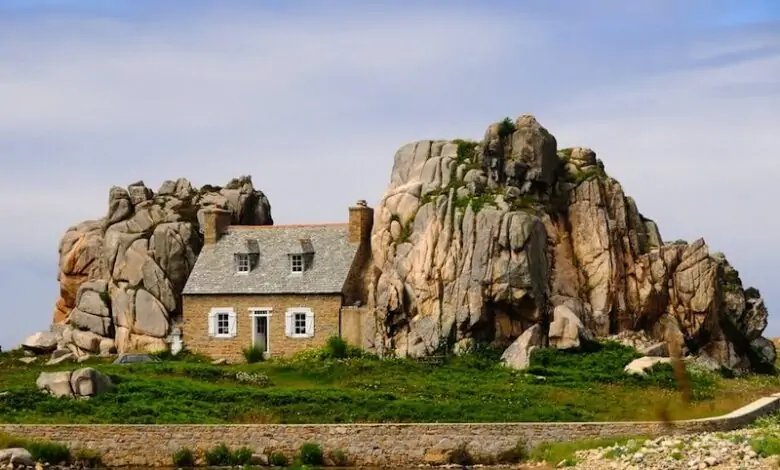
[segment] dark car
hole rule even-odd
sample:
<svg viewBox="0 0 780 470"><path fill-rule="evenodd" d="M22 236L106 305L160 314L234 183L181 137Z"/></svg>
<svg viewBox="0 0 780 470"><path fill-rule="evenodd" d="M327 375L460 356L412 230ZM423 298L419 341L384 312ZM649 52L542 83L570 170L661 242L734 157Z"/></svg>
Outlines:
<svg viewBox="0 0 780 470"><path fill-rule="evenodd" d="M136 353L127 353L119 356L114 362L114 364L130 364L134 363L155 362L162 362L159 358L148 354Z"/></svg>

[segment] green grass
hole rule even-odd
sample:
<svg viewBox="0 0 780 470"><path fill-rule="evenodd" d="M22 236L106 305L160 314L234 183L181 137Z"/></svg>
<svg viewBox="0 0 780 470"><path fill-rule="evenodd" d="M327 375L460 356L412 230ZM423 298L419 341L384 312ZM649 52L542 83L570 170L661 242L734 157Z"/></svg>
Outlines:
<svg viewBox="0 0 780 470"><path fill-rule="evenodd" d="M726 379L711 375L691 374L694 402L682 402L670 366L659 365L645 378L627 375L622 368L637 355L633 350L613 344L590 345L587 353L541 350L533 355L531 368L526 372L512 370L498 364L499 350L480 346L465 356L449 359L442 365L424 364L404 359L380 359L334 342L324 349L304 352L286 361L273 359L253 364L216 366L194 359L117 366L98 359L90 365L111 376L117 388L111 393L84 400L57 399L36 391L35 380L41 371L73 369L76 365L29 366L10 360L0 365L0 389L9 393L0 399L0 423L116 423L139 424L170 423L341 423L380 422L507 422L642 420L695 418L725 414L777 389L780 382L776 377L751 377L744 379Z"/></svg>
<svg viewBox="0 0 780 470"><path fill-rule="evenodd" d="M780 437L775 433L766 433L750 440L751 448L760 456L765 458L771 456L780 455Z"/></svg>
<svg viewBox="0 0 780 470"><path fill-rule="evenodd" d="M530 460L547 462L548 464L555 465L561 462L565 462L564 466L573 466L578 462L574 454L579 451L609 447L618 445L621 446L628 446L632 449L638 450L646 439L642 437L617 437L613 438L607 438L589 439L558 443L542 443L531 451L530 456ZM613 450L607 452L607 458L613 458L619 456L619 451Z"/></svg>

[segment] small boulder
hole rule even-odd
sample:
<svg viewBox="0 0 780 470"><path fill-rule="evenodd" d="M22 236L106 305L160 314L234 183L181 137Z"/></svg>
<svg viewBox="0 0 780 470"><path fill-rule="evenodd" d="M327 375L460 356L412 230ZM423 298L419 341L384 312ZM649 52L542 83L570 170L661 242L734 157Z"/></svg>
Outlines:
<svg viewBox="0 0 780 470"><path fill-rule="evenodd" d="M222 365L227 364L227 359L223 358L219 358L221 359L217 359L211 362L212 365Z"/></svg>
<svg viewBox="0 0 780 470"><path fill-rule="evenodd" d="M71 398L74 396L71 384L71 371L61 371L59 372L42 372L36 381L36 386L40 389L56 397L67 397Z"/></svg>
<svg viewBox="0 0 780 470"><path fill-rule="evenodd" d="M18 358L18 361L28 365L36 361L37 359L37 357L21 357L23 358Z"/></svg>
<svg viewBox="0 0 780 470"><path fill-rule="evenodd" d="M530 364L531 354L533 350L543 345L542 331L539 325L532 325L519 336L503 353L501 359L504 364L515 369L526 369Z"/></svg>
<svg viewBox="0 0 780 470"><path fill-rule="evenodd" d="M659 363L671 363L671 359L666 357L659 357L647 356L633 360L632 362L625 366L624 371L629 374L645 375L646 371Z"/></svg>
<svg viewBox="0 0 780 470"><path fill-rule="evenodd" d="M68 351L67 353L53 358L46 362L46 365L49 366L57 365L66 362L70 362L74 360L74 355Z"/></svg>
<svg viewBox="0 0 780 470"><path fill-rule="evenodd" d="M75 371L71 374L70 381L71 388L77 396L84 397L89 397L104 393L113 390L114 386L110 378L106 375L93 368L84 368Z"/></svg>
<svg viewBox="0 0 780 470"><path fill-rule="evenodd" d="M56 334L48 331L40 331L26 338L22 344L22 348L35 354L46 354L55 350L57 346L58 339Z"/></svg>
<svg viewBox="0 0 780 470"><path fill-rule="evenodd" d="M55 350L54 350L51 355L51 359L58 359L58 358L72 353L69 349L65 348L60 348Z"/></svg>
<svg viewBox="0 0 780 470"><path fill-rule="evenodd" d="M117 353L117 351L114 340L110 338L105 338L100 341L99 348L101 357L107 357Z"/></svg>
<svg viewBox="0 0 780 470"><path fill-rule="evenodd" d="M92 368L84 368L73 371L44 372L40 374L36 382L37 387L41 390L45 391L56 397L80 398L89 397L106 392L110 391L115 387L108 376Z"/></svg>
<svg viewBox="0 0 780 470"><path fill-rule="evenodd" d="M12 467L31 466L35 465L31 455L25 448L10 448L8 449L0 450L0 464L4 465L8 465Z"/></svg>
<svg viewBox="0 0 780 470"><path fill-rule="evenodd" d="M253 453L250 459L249 463L250 465L261 466L265 467L269 466L269 459L267 455L263 454Z"/></svg>
<svg viewBox="0 0 780 470"><path fill-rule="evenodd" d="M554 308L553 315L553 321L550 323L548 335L550 347L554 347L558 349L568 349L580 347L581 343L580 338L591 338L579 317L566 305L559 305Z"/></svg>

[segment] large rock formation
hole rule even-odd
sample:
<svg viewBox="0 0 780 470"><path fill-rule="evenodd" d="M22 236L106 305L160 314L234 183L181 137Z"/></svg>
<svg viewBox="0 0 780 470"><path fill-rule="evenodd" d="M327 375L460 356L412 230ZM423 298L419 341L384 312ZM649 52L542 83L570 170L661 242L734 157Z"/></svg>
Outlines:
<svg viewBox="0 0 780 470"><path fill-rule="evenodd" d="M128 188L114 187L109 190L107 215L99 220L86 221L68 229L60 243L59 273L60 293L54 312L54 324L67 326L61 334L61 346L68 346L77 356L87 352L97 352L163 349L172 323L180 316L180 295L202 245L200 230L201 210L207 207L217 207L231 211L233 224L262 225L272 224L270 204L263 193L255 189L249 175L231 180L225 187L204 186L198 191L184 178L164 182L156 194L142 182L132 183Z"/></svg>
<svg viewBox="0 0 780 470"><path fill-rule="evenodd" d="M405 145L396 152L390 185L377 209L372 238L374 268L371 274L372 303L377 319L372 348L401 355L422 356L445 347L459 350L474 341L487 341L508 347L515 341L522 341L505 355L520 363L527 361L525 353L538 342L521 338L521 333L538 324L545 347L577 347L579 339L602 338L628 331L642 331L650 338L708 358L735 370L774 363L775 346L761 335L767 323L767 311L757 289L744 289L737 273L722 254L711 254L703 238L692 242L663 242L657 224L642 215L617 181L609 177L593 150L582 148L558 150L556 140L533 116L525 115L514 121L507 119L488 128L482 142L454 141L421 141Z"/></svg>

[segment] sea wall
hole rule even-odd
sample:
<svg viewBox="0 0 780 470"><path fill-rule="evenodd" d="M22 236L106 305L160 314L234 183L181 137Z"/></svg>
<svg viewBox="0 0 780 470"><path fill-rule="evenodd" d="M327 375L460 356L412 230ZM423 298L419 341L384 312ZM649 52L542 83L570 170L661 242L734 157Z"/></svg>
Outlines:
<svg viewBox="0 0 780 470"><path fill-rule="evenodd" d="M74 448L89 448L102 452L104 463L109 466L172 466L172 453L184 446L201 452L222 443L232 448L248 446L258 453L282 452L290 457L296 454L301 444L308 442L318 442L325 452L342 450L354 465L391 467L415 465L423 463L443 463L448 450L465 444L473 456L497 455L523 441L529 448L546 441L566 441L597 437L646 435L653 436L688 433L726 431L746 425L761 416L780 409L780 393L757 401L727 415L713 418L671 422L531 423L429 424L227 425L32 425L0 424L0 431L21 437L46 439L67 444Z"/></svg>

